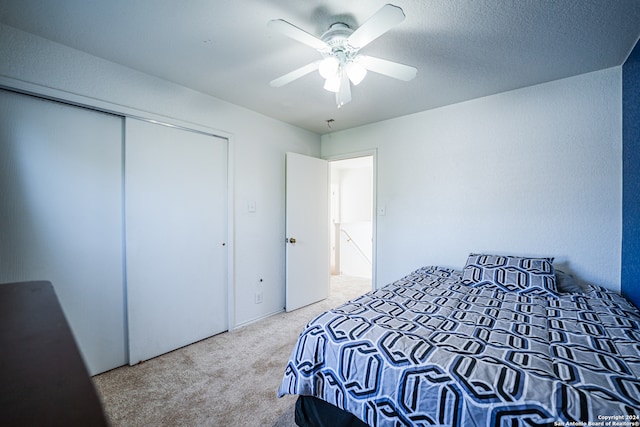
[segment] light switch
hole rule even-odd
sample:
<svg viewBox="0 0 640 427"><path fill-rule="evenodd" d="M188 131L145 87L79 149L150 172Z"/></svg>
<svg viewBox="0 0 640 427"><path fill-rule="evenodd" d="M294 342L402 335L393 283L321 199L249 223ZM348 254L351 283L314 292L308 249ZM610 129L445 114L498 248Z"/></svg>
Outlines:
<svg viewBox="0 0 640 427"><path fill-rule="evenodd" d="M381 216L385 216L386 214L386 207L383 205L378 207L378 215Z"/></svg>
<svg viewBox="0 0 640 427"><path fill-rule="evenodd" d="M253 200L252 200L248 202L248 212L251 213L255 213L256 211L256 202Z"/></svg>

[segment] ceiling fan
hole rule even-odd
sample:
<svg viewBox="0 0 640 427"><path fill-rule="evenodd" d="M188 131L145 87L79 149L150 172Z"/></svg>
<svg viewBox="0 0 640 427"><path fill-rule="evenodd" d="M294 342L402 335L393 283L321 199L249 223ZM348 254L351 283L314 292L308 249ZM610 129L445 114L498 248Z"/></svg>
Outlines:
<svg viewBox="0 0 640 427"><path fill-rule="evenodd" d="M316 70L325 78L324 89L336 93L336 101L338 108L351 101L351 83L357 85L366 77L367 70L404 81L411 81L416 75L418 69L410 66L374 57L363 55L359 53L361 49L405 19L404 11L399 7L390 4L386 4L358 28L354 30L344 23L340 22L333 23L319 38L282 19L271 20L268 24L269 29L277 31L290 38L303 43L317 50L323 58L301 67L282 76L270 82L271 87L281 87Z"/></svg>

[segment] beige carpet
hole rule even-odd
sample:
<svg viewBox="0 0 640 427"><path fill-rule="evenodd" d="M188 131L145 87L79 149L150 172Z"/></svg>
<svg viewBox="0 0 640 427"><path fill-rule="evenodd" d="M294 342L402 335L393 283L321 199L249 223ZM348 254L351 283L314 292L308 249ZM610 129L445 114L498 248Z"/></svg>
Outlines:
<svg viewBox="0 0 640 427"><path fill-rule="evenodd" d="M288 396L278 399L276 395L285 367L298 335L306 323L318 314L370 290L370 280L333 275L330 298L290 313L281 313L228 333L224 333L150 360L132 367L126 366L92 377L112 427L147 426L251 426L284 427L295 426L293 415L296 396Z"/></svg>

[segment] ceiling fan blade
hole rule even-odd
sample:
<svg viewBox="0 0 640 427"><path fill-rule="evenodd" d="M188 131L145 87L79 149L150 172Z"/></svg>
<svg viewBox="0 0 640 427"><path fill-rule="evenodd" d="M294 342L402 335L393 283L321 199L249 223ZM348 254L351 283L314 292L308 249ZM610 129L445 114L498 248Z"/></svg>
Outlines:
<svg viewBox="0 0 640 427"><path fill-rule="evenodd" d="M271 87L280 87L285 85L314 71L318 69L319 65L322 60L318 60L299 68L284 75L271 81L270 84Z"/></svg>
<svg viewBox="0 0 640 427"><path fill-rule="evenodd" d="M281 19L268 21L267 27L271 29L277 31L286 36L309 46L317 50L322 52L331 50L330 46L320 39L288 22Z"/></svg>
<svg viewBox="0 0 640 427"><path fill-rule="evenodd" d="M351 101L351 91L350 82L346 72L343 72L341 76L341 82L340 87L336 95L336 102L339 109L341 107L345 104Z"/></svg>
<svg viewBox="0 0 640 427"><path fill-rule="evenodd" d="M348 37L347 42L354 48L359 49L365 46L404 20L405 16L403 10L399 7L390 4L386 4L377 12L365 22Z"/></svg>
<svg viewBox="0 0 640 427"><path fill-rule="evenodd" d="M367 70L405 81L409 81L416 77L417 69L414 67L386 60L374 57L362 55L357 55L357 61L364 66Z"/></svg>

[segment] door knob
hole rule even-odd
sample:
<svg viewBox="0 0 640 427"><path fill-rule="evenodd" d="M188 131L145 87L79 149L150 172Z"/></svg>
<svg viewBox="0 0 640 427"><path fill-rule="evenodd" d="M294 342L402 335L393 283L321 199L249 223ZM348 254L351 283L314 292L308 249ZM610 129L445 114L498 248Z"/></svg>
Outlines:
<svg viewBox="0 0 640 427"><path fill-rule="evenodd" d="M290 238L288 239L289 243L295 244L296 243L296 239L294 238Z"/></svg>

